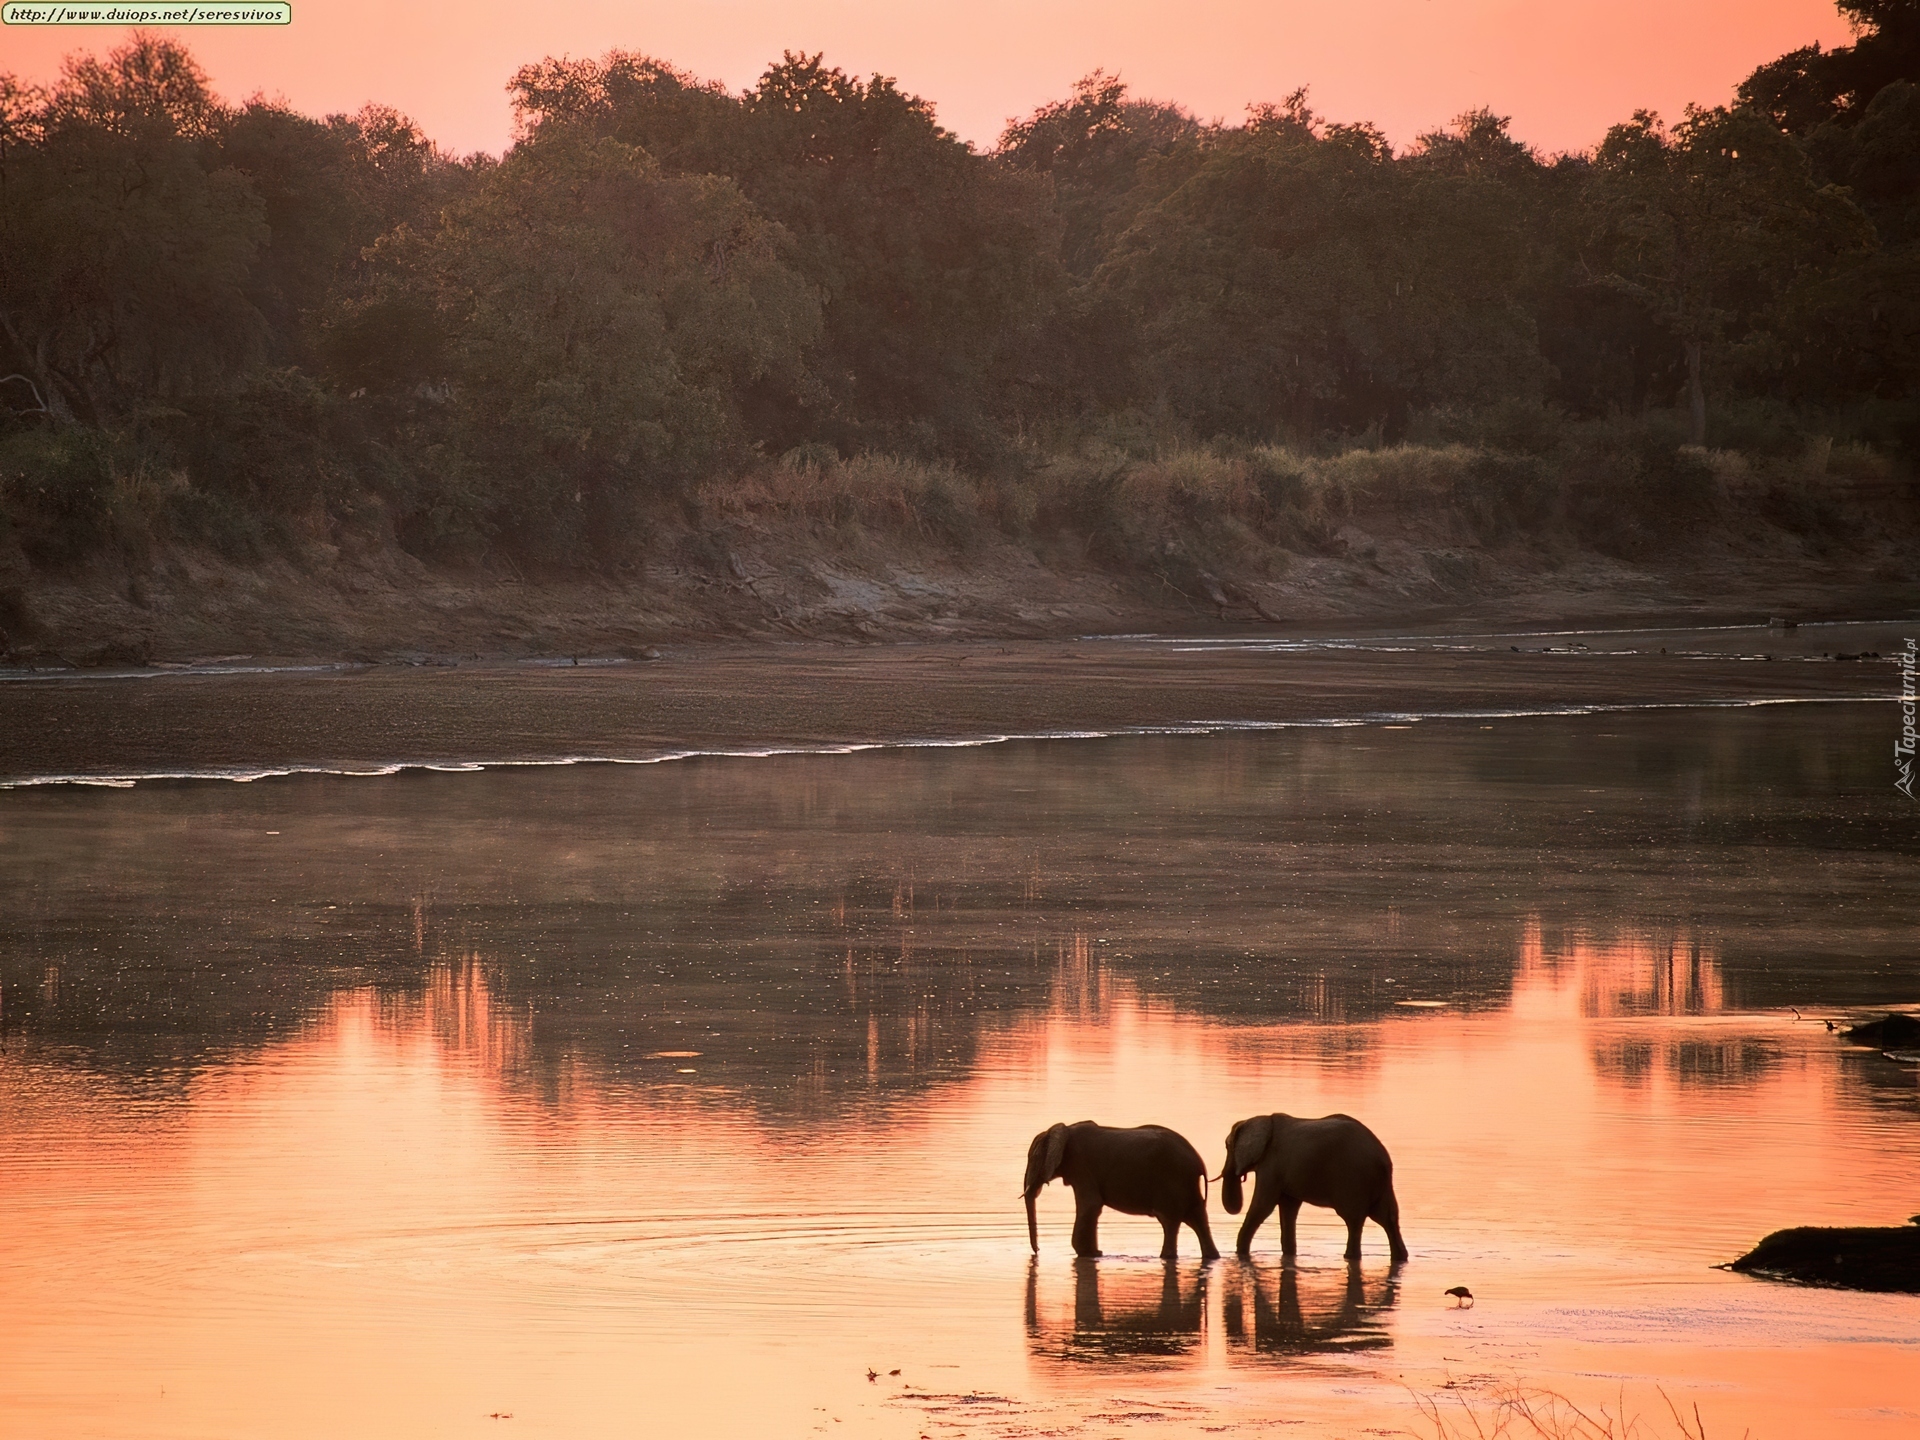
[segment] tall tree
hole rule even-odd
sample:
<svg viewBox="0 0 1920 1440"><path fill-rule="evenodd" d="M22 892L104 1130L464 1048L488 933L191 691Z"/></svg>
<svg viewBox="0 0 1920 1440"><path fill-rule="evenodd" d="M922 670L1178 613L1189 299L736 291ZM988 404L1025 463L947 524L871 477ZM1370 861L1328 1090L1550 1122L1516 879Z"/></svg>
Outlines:
<svg viewBox="0 0 1920 1440"><path fill-rule="evenodd" d="M1212 136L1191 169L1126 232L1095 279L1122 296L1138 318L1154 396L1203 431L1265 435L1399 426L1415 407L1537 394L1538 367L1530 320L1513 299L1519 239L1512 205L1493 181L1426 171L1397 162L1382 135L1366 125L1323 125L1297 105L1256 113L1250 126Z"/></svg>
<svg viewBox="0 0 1920 1440"><path fill-rule="evenodd" d="M724 175L795 239L794 261L823 296L823 336L809 387L764 389L756 409L761 436L776 445L820 437L848 447L864 444L967 447L988 417L1013 404L1015 361L1035 335L1055 288L1054 226L1043 185L978 155L938 124L932 106L880 75L862 81L812 55L788 53L737 99L659 62L616 51L598 62L551 61L521 70L514 83L524 132L574 126L643 147L670 171Z"/></svg>
<svg viewBox="0 0 1920 1440"><path fill-rule="evenodd" d="M1139 172L1145 161L1197 143L1204 128L1181 107L1131 98L1121 79L1097 69L1076 83L1071 99L1045 105L1026 118L1007 125L995 153L1014 168L1050 177L1063 222L1062 258L1070 273L1085 278L1098 265L1112 241L1133 217Z"/></svg>
<svg viewBox="0 0 1920 1440"><path fill-rule="evenodd" d="M211 138L222 114L186 50L173 43L140 35L105 59L70 60L56 83L33 104L14 86L9 141L0 152L0 339L9 354L0 363L33 376L54 409L103 425L144 400L178 394L237 370L259 353L266 327L247 290L250 267L267 234L262 204L243 175L219 165Z"/></svg>
<svg viewBox="0 0 1920 1440"><path fill-rule="evenodd" d="M446 443L451 483L434 499L454 528L507 529L524 550L617 552L640 499L661 494L738 443L738 396L762 376L795 372L819 325L816 293L789 265L791 241L720 177L666 176L644 151L564 128L520 146L482 178L474 194L450 207L443 226L427 237L398 231L384 244L404 282L428 294L436 308L451 424Z"/></svg>
<svg viewBox="0 0 1920 1440"><path fill-rule="evenodd" d="M1855 32L1855 44L1826 50L1817 43L1794 50L1756 68L1737 88L1736 104L1763 113L1783 130L1804 136L1824 124L1850 124L1861 117L1874 97L1888 85L1901 81L1920 82L1920 0L1837 0L1837 6Z"/></svg>
<svg viewBox="0 0 1920 1440"><path fill-rule="evenodd" d="M1589 190L1591 224L1587 261L1601 277L1644 302L1685 348L1690 443L1704 446L1707 435L1707 372L1713 351L1732 343L1750 343L1765 332L1768 317L1795 282L1847 252L1867 249L1873 240L1870 224L1841 191L1815 182L1804 154L1768 118L1753 110L1691 109L1671 133L1647 110L1610 130L1596 153L1594 178Z"/></svg>

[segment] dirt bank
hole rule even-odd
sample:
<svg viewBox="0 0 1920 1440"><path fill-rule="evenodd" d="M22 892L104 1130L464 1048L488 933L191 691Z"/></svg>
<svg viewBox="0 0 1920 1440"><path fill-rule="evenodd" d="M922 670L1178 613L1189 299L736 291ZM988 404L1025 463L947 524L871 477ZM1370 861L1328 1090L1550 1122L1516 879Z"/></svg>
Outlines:
<svg viewBox="0 0 1920 1440"><path fill-rule="evenodd" d="M1092 499L1055 479L1051 510L1026 508L957 473L880 461L796 475L776 468L702 493L622 541L630 561L540 574L520 570L500 551L485 565L427 564L397 543L392 519L371 499L348 514L312 515L244 562L179 542L161 526L137 527L81 564L38 568L0 531L0 654L12 665L127 664L223 656L375 660L644 654L650 646L699 640L805 638L856 642L1247 630L1310 634L1334 627L1710 616L1724 620L1899 615L1920 605L1920 500L1900 473L1757 479L1729 460L1687 511L1603 514L1571 489L1522 524L1476 489L1476 451L1406 449L1319 462L1284 503L1263 498L1245 463L1206 455L1135 464Z"/></svg>

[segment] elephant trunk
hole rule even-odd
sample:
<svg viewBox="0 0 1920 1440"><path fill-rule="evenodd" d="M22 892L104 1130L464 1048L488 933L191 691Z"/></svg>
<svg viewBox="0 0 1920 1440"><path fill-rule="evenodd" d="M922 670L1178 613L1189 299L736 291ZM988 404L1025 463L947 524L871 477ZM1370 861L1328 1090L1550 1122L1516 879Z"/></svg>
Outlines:
<svg viewBox="0 0 1920 1440"><path fill-rule="evenodd" d="M1222 1205L1227 1214L1238 1214L1242 1207L1242 1176L1235 1171L1230 1157L1222 1175Z"/></svg>
<svg viewBox="0 0 1920 1440"><path fill-rule="evenodd" d="M1024 1198L1031 1250L1037 1254L1038 1248L1036 1199L1037 1201L1037 1189L1028 1189L1025 1193Z"/></svg>

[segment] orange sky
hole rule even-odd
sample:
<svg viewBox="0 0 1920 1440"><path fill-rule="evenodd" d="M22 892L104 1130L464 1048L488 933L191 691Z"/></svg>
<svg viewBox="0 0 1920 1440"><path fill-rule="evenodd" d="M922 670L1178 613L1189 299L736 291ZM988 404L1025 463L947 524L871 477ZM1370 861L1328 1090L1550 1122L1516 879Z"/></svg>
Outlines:
<svg viewBox="0 0 1920 1440"><path fill-rule="evenodd" d="M1239 118L1245 105L1309 84L1315 108L1334 119L1374 119L1399 144L1479 103L1513 116L1515 133L1544 150L1588 147L1612 123L1644 105L1675 116L1687 101L1720 102L1755 64L1811 40L1844 44L1848 35L1830 0L967 0L568 0L561 4L474 0L296 0L290 28L170 31L190 43L223 95L236 99L260 89L311 113L356 109L369 99L394 104L450 149L501 149L510 130L503 84L517 65L551 54L594 55L614 46L644 51L742 88L784 49L824 50L830 62L856 72L883 71L936 103L942 121L968 139L989 146L1006 120L1066 93L1073 80L1096 66L1120 73L1138 94L1179 101L1205 117ZM8 28L0 32L0 67L35 81L51 78L65 53L119 44L124 30Z"/></svg>

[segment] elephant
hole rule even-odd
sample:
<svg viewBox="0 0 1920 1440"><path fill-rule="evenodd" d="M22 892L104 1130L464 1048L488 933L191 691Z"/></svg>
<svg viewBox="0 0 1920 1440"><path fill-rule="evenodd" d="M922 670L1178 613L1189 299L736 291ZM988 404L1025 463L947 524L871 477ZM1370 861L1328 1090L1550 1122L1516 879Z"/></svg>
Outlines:
<svg viewBox="0 0 1920 1440"><path fill-rule="evenodd" d="M1043 1186L1058 1177L1074 1191L1076 1214L1071 1240L1077 1256L1099 1256L1097 1229L1100 1211L1108 1205L1124 1213L1156 1217L1164 1230L1161 1259L1176 1260L1180 1225L1193 1228L1206 1262L1220 1258L1208 1225L1203 1185L1206 1166L1195 1149L1182 1135L1154 1124L1121 1129L1084 1121L1073 1124L1058 1123L1035 1136L1029 1147L1023 1189L1031 1248L1038 1253L1036 1199Z"/></svg>
<svg viewBox="0 0 1920 1440"><path fill-rule="evenodd" d="M1243 1177L1249 1170L1255 1174L1254 1195L1237 1237L1237 1254L1248 1259L1254 1233L1277 1206L1281 1214L1283 1257L1297 1254L1296 1219L1303 1202L1334 1209L1348 1226L1347 1261L1360 1259L1362 1230L1367 1219L1374 1219L1387 1234L1394 1265L1406 1261L1409 1253L1400 1232L1397 1200L1392 1183L1392 1161L1385 1147L1362 1122L1341 1114L1306 1120L1279 1113L1248 1118L1235 1124L1227 1135L1222 1202L1228 1214L1240 1213Z"/></svg>

